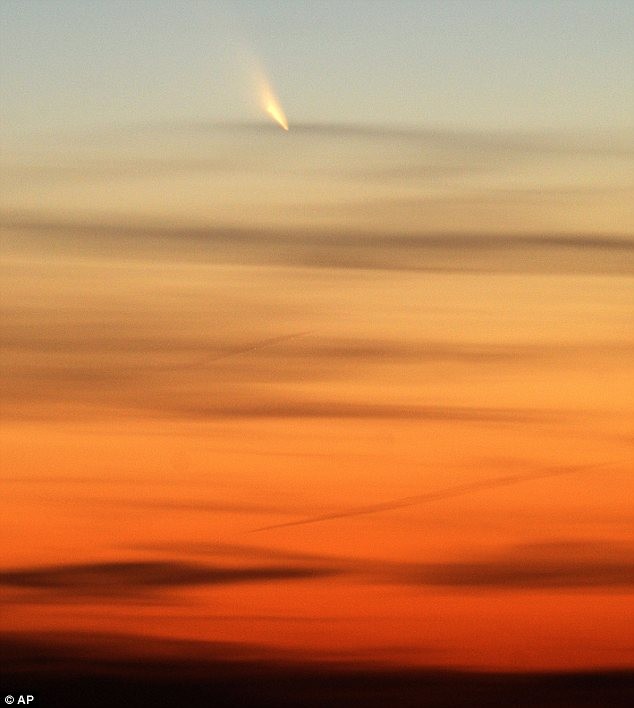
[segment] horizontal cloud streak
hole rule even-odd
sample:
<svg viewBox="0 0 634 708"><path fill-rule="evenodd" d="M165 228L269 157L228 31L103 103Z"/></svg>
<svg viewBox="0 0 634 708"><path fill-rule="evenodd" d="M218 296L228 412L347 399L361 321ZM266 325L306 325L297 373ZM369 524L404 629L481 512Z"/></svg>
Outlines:
<svg viewBox="0 0 634 708"><path fill-rule="evenodd" d="M63 252L65 256L107 257L119 260L144 258L154 261L199 262L233 264L300 266L317 268L395 270L409 271L484 272L634 272L634 239L622 236L561 234L527 235L486 235L481 233L413 234L391 235L341 231L271 230L207 227L135 225L84 221L60 221L31 215L5 213L0 219L0 224L8 231L20 232L35 240L43 251ZM54 244L47 238L56 235ZM38 240L38 234L48 237Z"/></svg>
<svg viewBox="0 0 634 708"><path fill-rule="evenodd" d="M169 552L181 555L189 555L215 557L229 557L242 559L249 558L255 558L261 561L279 560L315 564L325 564L329 567L336 567L341 569L345 566L349 566L349 559L323 554L318 554L246 544L215 542L195 542L183 543L166 541L142 545L136 545L132 547L134 551Z"/></svg>
<svg viewBox="0 0 634 708"><path fill-rule="evenodd" d="M301 400L303 401L270 401L240 406L235 404L218 407L183 408L173 411L180 417L195 419L204 419L217 417L240 418L344 418L420 420L511 423L540 422L553 417L553 412L525 409L482 408L474 407L401 405Z"/></svg>
<svg viewBox="0 0 634 708"><path fill-rule="evenodd" d="M61 163L56 165L26 164L4 165L1 174L11 180L17 179L35 181L58 181L110 180L136 178L183 173L223 173L237 170L235 163L214 158L202 159L184 158L159 158L151 159L139 157L133 160L111 160L102 162L90 161L79 161L72 164Z"/></svg>
<svg viewBox="0 0 634 708"><path fill-rule="evenodd" d="M630 708L632 696L632 672L627 670L523 672L473 671L412 667L408 647L397 647L391 656L387 645L373 650L333 650L329 652L290 651L281 647L241 643L167 639L136 635L49 633L5 633L2 637L2 660L6 685L39 687L41 695L54 695L66 708L85 708L87 694L95 708L127 704L134 695L135 707L172 708L177 705L261 708L272 706L279 708L349 708L352 700L367 708L430 705L440 708L483 708L495 705L511 705L517 708L603 706ZM429 663L437 664L442 648L420 648ZM394 653L402 662L395 665Z"/></svg>
<svg viewBox="0 0 634 708"><path fill-rule="evenodd" d="M544 409L476 407L466 406L431 406L309 400L263 400L253 403L226 402L213 405L178 405L178 401L168 402L162 400L155 403L126 402L113 399L108 402L98 397L79 397L74 399L52 395L48 398L40 396L32 398L29 402L30 408L11 410L5 419L22 419L37 420L51 418L51 405L60 404L55 416L57 420L91 419L112 415L115 411L123 418L143 418L159 420L207 421L229 419L241 420L256 419L340 419L444 421L483 424L533 424L556 421L568 416L570 412ZM65 383L78 381L72 376L67 378ZM91 384L95 379L89 375L85 380ZM11 400L5 395L5 401Z"/></svg>
<svg viewBox="0 0 634 708"><path fill-rule="evenodd" d="M581 543L566 544L555 544L550 547L521 546L500 557L488 560L442 563L403 564L401 568L395 567L385 575L385 579L396 583L469 589L492 589L499 590L591 588L634 589L634 553L631 547L621 547L608 543L595 546ZM582 556L588 550L594 551L591 558Z"/></svg>
<svg viewBox="0 0 634 708"><path fill-rule="evenodd" d="M62 322L55 324L43 312L38 316L49 321L39 323L38 331L34 333L33 322L18 324L16 313L6 309L2 345L3 349L50 355L57 354L168 354L191 358L180 364L163 364L146 361L138 366L141 371L195 368L202 369L239 358L244 374L245 354L252 360L280 361L295 360L333 364L349 361L446 362L495 364L500 362L556 360L582 356L631 356L634 352L634 341L541 344L513 342L503 344L473 341L403 340L376 338L326 337L316 332L302 332L246 342L210 337L167 336L161 331L149 332L144 336L134 335L128 331L130 326L122 321L107 337L95 332L94 325L83 327L75 323L71 334ZM138 330L140 322L131 329Z"/></svg>
<svg viewBox="0 0 634 708"><path fill-rule="evenodd" d="M152 511L197 512L215 514L219 513L253 515L291 515L297 513L297 507L287 507L263 504L249 503L211 501L207 502L203 501L149 500L140 500L102 499L99 503L118 508L134 508Z"/></svg>
<svg viewBox="0 0 634 708"><path fill-rule="evenodd" d="M293 122L288 138L334 139L353 138L374 141L393 141L423 144L451 150L522 154L548 153L553 154L629 156L634 154L634 138L629 130L614 131L592 134L551 131L507 130L476 130L413 126L404 126L351 122ZM175 121L171 122L138 123L84 135L86 140L102 140L106 137L116 140L127 137L140 137L146 135L168 134L201 136L224 132L249 133L259 136L269 135L278 138L279 129L267 122L236 122Z"/></svg>
<svg viewBox="0 0 634 708"><path fill-rule="evenodd" d="M118 597L145 591L201 585L226 585L238 583L254 583L317 578L335 573L333 569L290 566L211 567L198 564L173 561L118 561L106 563L73 564L11 570L5 570L0 573L0 584L15 588L46 591L67 596L89 596Z"/></svg>
<svg viewBox="0 0 634 708"><path fill-rule="evenodd" d="M319 555L255 546L223 544L180 544L160 543L147 547L150 551L155 550L211 557L256 558L262 561L281 561L312 564L317 568L322 567L343 575L371 582L432 587L437 586L468 590L486 589L499 590L590 588L619 589L634 587L634 547L631 543L608 540L597 540L535 542L516 545L495 554L473 559L442 562L386 561L349 557Z"/></svg>
<svg viewBox="0 0 634 708"><path fill-rule="evenodd" d="M428 562L412 560L398 561L308 553L285 549L239 544L215 543L174 543L169 541L134 547L138 550L169 552L185 556L231 558L241 561L252 558L262 562L280 561L326 568L354 582L411 586L452 588L461 591L500 591L545 590L550 591L599 588L605 591L618 591L634 588L634 547L630 541L620 540L609 539L551 540L519 544L491 552L474 552L470 558Z"/></svg>
<svg viewBox="0 0 634 708"><path fill-rule="evenodd" d="M388 401L364 400L325 400L318 393L298 395L282 387L312 381L336 381L349 376L351 364L367 367L397 363L420 367L434 362L452 362L457 366L492 365L542 359L547 355L564 360L581 352L598 356L626 356L629 347L594 346L577 348L428 342L404 342L385 340L325 339L311 333L298 333L240 343L231 340L179 338L158 333L131 339L126 321L114 328L108 341L87 331L83 337L66 334L63 318L58 324L41 314L42 335L33 335L33 327L15 317L16 323L7 327L3 355L6 376L2 393L5 403L14 403L4 414L10 418L31 417L35 419L51 405L65 406L55 414L64 418L91 417L116 410L122 415L185 420L294 418L383 419L455 421L494 423L534 423L566 416L565 410L463 405L424 405L414 402L403 403L400 396ZM267 381L279 385L278 391L264 389L260 384ZM188 386L193 377L198 377L197 390ZM245 384L256 383L247 391Z"/></svg>
<svg viewBox="0 0 634 708"><path fill-rule="evenodd" d="M285 565L251 565L217 566L181 561L126 561L61 565L1 571L0 585L24 592L15 599L18 603L69 601L83 601L94 597L117 601L158 591L196 586L224 586L236 584L278 582L342 577L354 582L452 588L462 590L521 590L532 589L555 590L598 588L618 590L634 587L634 550L630 544L609 541L593 542L584 541L523 544L489 557L445 562L388 561L326 556L240 545L214 544L154 544L150 547L184 554L239 559L254 557L264 561L282 561Z"/></svg>

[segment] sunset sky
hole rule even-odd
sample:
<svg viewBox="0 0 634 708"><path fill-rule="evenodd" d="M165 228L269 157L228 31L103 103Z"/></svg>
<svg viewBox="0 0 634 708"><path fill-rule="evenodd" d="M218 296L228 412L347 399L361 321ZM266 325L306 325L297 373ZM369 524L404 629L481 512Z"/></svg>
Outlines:
<svg viewBox="0 0 634 708"><path fill-rule="evenodd" d="M247 2L2 1L0 50L2 282L2 630L21 637L118 635L234 643L261 656L323 662L522 671L632 667L634 536L632 532L634 396L634 129L634 5L630 2L430 2L330 0ZM289 119L286 133L259 106L257 84L264 76Z"/></svg>

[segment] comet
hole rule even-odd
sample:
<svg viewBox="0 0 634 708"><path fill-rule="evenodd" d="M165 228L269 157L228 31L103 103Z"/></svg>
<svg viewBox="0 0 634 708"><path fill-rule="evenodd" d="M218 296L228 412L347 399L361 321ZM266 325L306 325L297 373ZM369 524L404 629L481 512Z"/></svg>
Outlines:
<svg viewBox="0 0 634 708"><path fill-rule="evenodd" d="M269 75L261 58L256 55L251 49L242 45L238 50L238 64L244 71L243 75L249 88L249 103L253 102L254 96L259 107L263 111L285 132L289 132L289 124L283 108L272 85Z"/></svg>
<svg viewBox="0 0 634 708"><path fill-rule="evenodd" d="M262 108L283 130L288 131L289 127L287 119L283 109L268 80L263 71L258 71L258 86L260 102Z"/></svg>

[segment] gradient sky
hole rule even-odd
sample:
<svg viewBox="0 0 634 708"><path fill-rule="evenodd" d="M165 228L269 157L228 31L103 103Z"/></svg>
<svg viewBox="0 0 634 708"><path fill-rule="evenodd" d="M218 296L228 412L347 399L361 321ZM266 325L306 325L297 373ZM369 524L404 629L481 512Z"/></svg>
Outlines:
<svg viewBox="0 0 634 708"><path fill-rule="evenodd" d="M634 257L631 3L447 2L234 2L134 2L2 2L2 332L3 594L3 630L38 637L45 632L116 633L245 644L325 660L510 669L630 667L634 544L631 523ZM286 111L291 129L285 133L262 114L248 73L261 62Z"/></svg>
<svg viewBox="0 0 634 708"><path fill-rule="evenodd" d="M599 130L632 127L634 54L631 40L634 12L631 2L485 0L476 2L323 0L317 1L219 2L152 0L129 2L4 0L0 9L3 31L1 96L4 128L41 130L175 119L229 120L253 117L239 64L244 50L256 53L266 65L292 121L334 121L408 125L417 124L478 128Z"/></svg>

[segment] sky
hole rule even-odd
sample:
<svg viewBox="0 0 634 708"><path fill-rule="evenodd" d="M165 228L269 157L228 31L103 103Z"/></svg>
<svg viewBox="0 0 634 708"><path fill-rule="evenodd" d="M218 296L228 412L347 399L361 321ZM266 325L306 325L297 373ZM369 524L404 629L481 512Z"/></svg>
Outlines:
<svg viewBox="0 0 634 708"><path fill-rule="evenodd" d="M2 631L37 654L44 641L54 657L70 638L107 658L123 640L186 658L197 645L206 656L284 657L311 666L406 666L516 672L631 668L634 548L631 524L632 466L634 212L631 2L549 2L19 2L1 2L1 31L2 420L0 447L3 492ZM286 132L258 104L262 76L277 96L290 124Z"/></svg>
<svg viewBox="0 0 634 708"><path fill-rule="evenodd" d="M371 0L267 1L218 2L149 0L102 2L98 0L49 2L4 0L1 11L3 30L1 95L5 128L43 130L178 119L229 120L253 118L253 108L240 80L242 54L255 53L269 70L294 121L323 121L532 130L604 130L631 128L634 103L631 90L634 55L630 39L634 13L631 2L560 1L392 2Z"/></svg>

